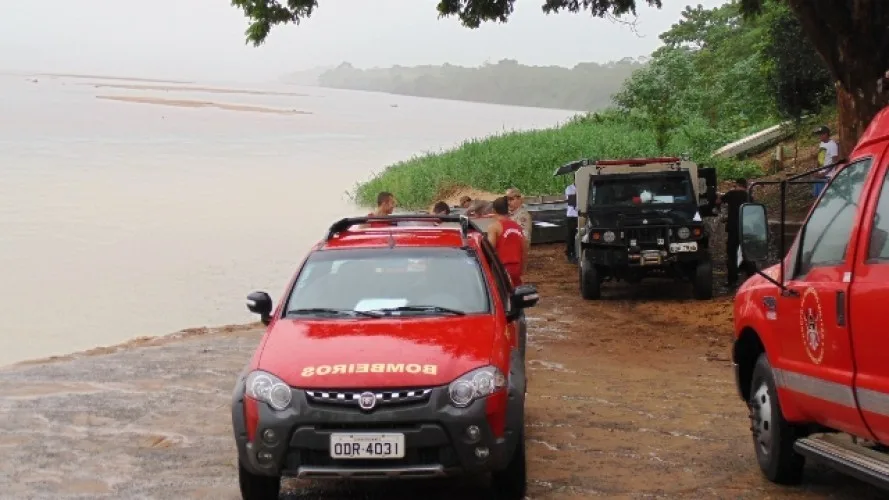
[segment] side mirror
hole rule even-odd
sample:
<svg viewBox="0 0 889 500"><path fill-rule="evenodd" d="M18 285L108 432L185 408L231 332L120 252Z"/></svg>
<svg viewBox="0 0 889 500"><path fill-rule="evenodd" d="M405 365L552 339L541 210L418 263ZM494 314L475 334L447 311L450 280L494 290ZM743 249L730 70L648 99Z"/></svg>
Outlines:
<svg viewBox="0 0 889 500"><path fill-rule="evenodd" d="M768 249L769 237L767 213L766 208L763 204L755 203L745 203L740 208L739 218L740 232L740 248L743 259L750 262L761 262L766 260L768 256Z"/></svg>
<svg viewBox="0 0 889 500"><path fill-rule="evenodd" d="M247 296L247 307L251 312L259 315L262 323L267 326L270 322L270 317L272 310L272 299L266 292L258 291L254 291Z"/></svg>
<svg viewBox="0 0 889 500"><path fill-rule="evenodd" d="M517 310L533 307L539 302L539 295L535 286L531 285L520 285L514 289L511 297L512 307Z"/></svg>

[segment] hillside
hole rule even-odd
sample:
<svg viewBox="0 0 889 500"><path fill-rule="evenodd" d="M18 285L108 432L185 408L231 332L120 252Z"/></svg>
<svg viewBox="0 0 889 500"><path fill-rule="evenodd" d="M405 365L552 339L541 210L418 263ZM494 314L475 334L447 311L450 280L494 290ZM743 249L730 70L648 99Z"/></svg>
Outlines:
<svg viewBox="0 0 889 500"><path fill-rule="evenodd" d="M600 110L610 105L612 97L635 71L644 67L647 59L627 59L601 64L591 62L578 64L572 68L556 66L526 66L514 60L502 60L495 64L486 64L480 67L466 67L447 64L439 66L395 67L359 69L346 62L332 69L297 72L284 77L285 82L305 85L314 78L318 86L356 90L377 91L404 95L500 104L586 111Z"/></svg>
<svg viewBox="0 0 889 500"><path fill-rule="evenodd" d="M717 158L712 155L721 146L790 119L798 124L801 143L812 142L811 127L830 119L834 95L829 76L809 43L797 33L799 25L783 2L768 3L764 14L753 19L742 18L737 0L716 8L687 7L680 20L660 37L664 44L645 65L633 71L613 97L611 106L601 111L579 115L567 123L545 130L506 133L467 141L451 151L421 155L393 164L354 188L357 202L370 205L379 190L395 192L402 204L411 208L425 207L442 193L464 186L497 193L515 185L528 195L560 194L568 180L551 176L556 166L581 158L635 157L660 155L687 156L699 163L717 167L721 179L761 176L767 172L757 161ZM806 61L806 65L786 64L792 60Z"/></svg>

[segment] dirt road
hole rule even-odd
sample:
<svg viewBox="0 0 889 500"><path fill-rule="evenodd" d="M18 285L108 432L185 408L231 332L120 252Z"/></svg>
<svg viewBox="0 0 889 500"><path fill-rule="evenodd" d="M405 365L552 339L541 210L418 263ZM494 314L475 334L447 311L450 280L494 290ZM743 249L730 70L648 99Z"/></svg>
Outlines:
<svg viewBox="0 0 889 500"><path fill-rule="evenodd" d="M735 395L730 367L731 301L727 296L703 303L687 299L688 292L663 283L641 288L608 287L605 300L588 303L579 298L574 267L564 262L558 246L535 248L528 281L537 284L543 299L530 316L528 418L530 498L539 500L594 498L879 499L876 490L823 468L808 466L803 488L780 488L763 481L755 464L744 405ZM140 342L138 346L41 363L15 366L0 371L0 445L4 459L0 465L0 498L191 498L238 499L229 407L234 378L247 361L262 331L255 326L228 328L182 338ZM282 499L490 499L473 492L473 484L421 483L334 488L290 482Z"/></svg>

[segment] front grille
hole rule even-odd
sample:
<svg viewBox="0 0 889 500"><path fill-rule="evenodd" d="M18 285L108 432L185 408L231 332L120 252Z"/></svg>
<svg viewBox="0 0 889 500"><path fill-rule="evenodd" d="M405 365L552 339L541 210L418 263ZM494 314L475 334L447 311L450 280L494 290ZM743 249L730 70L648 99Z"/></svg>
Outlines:
<svg viewBox="0 0 889 500"><path fill-rule="evenodd" d="M406 389L402 390L306 390L307 399L310 403L353 407L358 408L361 395L365 393L373 393L376 399L374 407L387 406L396 406L423 403L429 400L432 389Z"/></svg>
<svg viewBox="0 0 889 500"><path fill-rule="evenodd" d="M668 242L668 227L625 227L623 230L625 241L636 240L637 246L650 245L662 245Z"/></svg>

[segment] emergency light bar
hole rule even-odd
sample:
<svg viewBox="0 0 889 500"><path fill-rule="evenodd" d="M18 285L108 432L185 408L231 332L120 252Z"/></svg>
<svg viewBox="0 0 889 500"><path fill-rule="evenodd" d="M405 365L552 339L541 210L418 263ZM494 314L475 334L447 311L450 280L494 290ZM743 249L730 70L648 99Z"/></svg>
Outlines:
<svg viewBox="0 0 889 500"><path fill-rule="evenodd" d="M683 160L679 157L655 157L653 158L637 158L615 159L604 160L586 159L582 159L567 163L556 169L553 175L556 176L575 172L583 167L592 165L597 166L599 171L606 166L641 166L658 163L679 163Z"/></svg>

